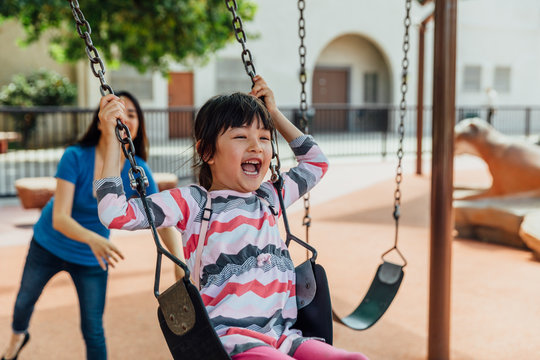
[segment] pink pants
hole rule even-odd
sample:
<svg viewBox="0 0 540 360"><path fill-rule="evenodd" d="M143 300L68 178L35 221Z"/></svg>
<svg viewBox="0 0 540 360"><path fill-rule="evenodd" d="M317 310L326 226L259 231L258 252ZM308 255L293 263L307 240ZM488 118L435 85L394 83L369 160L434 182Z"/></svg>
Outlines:
<svg viewBox="0 0 540 360"><path fill-rule="evenodd" d="M261 360L265 359L280 360L288 360L292 359L301 360L321 360L325 359L338 360L367 360L369 359L362 354L358 353L353 353L340 349L335 348L332 346L317 340L307 340L300 345L292 357L285 354L274 348L266 346L261 346L250 349L242 353L233 356L231 360Z"/></svg>

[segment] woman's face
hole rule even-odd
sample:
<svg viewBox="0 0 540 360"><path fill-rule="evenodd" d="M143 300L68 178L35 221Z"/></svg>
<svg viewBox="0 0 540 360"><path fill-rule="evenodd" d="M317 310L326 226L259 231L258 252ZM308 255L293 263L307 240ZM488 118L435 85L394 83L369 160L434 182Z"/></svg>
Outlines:
<svg viewBox="0 0 540 360"><path fill-rule="evenodd" d="M125 97L121 97L121 98L124 102L128 119L126 122L126 126L127 126L130 132L132 139L135 139L137 135L139 125L139 121L135 105L134 104L129 98Z"/></svg>

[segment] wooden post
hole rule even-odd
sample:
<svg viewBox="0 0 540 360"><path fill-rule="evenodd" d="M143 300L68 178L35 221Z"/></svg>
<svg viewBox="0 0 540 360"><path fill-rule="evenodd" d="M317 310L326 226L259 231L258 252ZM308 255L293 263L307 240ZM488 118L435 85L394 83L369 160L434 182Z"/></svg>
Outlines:
<svg viewBox="0 0 540 360"><path fill-rule="evenodd" d="M428 360L447 360L450 356L450 312L451 290L451 255L452 235L454 224L452 204L453 192L453 142L455 119L455 77L457 0L435 0L435 11L433 97L433 142L431 198L431 234L429 312L428 335Z"/></svg>
<svg viewBox="0 0 540 360"><path fill-rule="evenodd" d="M416 175L422 175L422 150L423 146L422 142L423 138L423 120L424 98L424 74L425 42L425 32L427 23L433 19L433 14L429 14L421 23L419 29L419 39L418 62L418 76L417 99L417 146L416 169Z"/></svg>

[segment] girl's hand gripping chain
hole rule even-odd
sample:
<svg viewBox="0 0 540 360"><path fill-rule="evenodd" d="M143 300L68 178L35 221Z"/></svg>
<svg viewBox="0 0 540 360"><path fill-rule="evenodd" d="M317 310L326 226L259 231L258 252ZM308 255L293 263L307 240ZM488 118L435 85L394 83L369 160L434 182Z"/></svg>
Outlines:
<svg viewBox="0 0 540 360"><path fill-rule="evenodd" d="M275 126L279 133L284 137L288 143L304 134L286 118L279 110L276 104L273 92L269 87L264 79L259 75L257 75L253 78L255 83L250 93L252 95L258 98L262 98L271 116Z"/></svg>
<svg viewBox="0 0 540 360"><path fill-rule="evenodd" d="M273 92L268 86L266 82L260 75L256 75L253 79L254 81L254 85L250 93L252 95L263 100L265 104L267 109L271 115L277 110L275 99Z"/></svg>
<svg viewBox="0 0 540 360"><path fill-rule="evenodd" d="M123 100L116 96L111 94L103 97L100 102L100 110L98 115L100 120L100 125L99 127L105 139L106 148L103 167L100 178L120 176L121 169L119 165L122 158L120 143L116 137L116 132L117 118L124 124L129 120L126 112L126 108Z"/></svg>

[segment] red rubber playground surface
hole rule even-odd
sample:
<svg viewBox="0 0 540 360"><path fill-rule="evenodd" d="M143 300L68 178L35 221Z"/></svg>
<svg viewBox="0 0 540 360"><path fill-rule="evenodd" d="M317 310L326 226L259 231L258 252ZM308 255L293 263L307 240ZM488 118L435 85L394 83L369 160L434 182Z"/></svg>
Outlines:
<svg viewBox="0 0 540 360"><path fill-rule="evenodd" d="M463 239L454 239L453 248L451 339L451 359L540 359L540 262L534 261L530 252ZM325 180L311 193L313 225L310 234L310 242L319 250L319 262L325 266L329 278L334 306L341 316L352 310L363 296L380 261L380 255L393 245L393 220L391 216L394 186L392 179L394 163L362 160L362 162L333 163ZM352 331L339 324L334 325L334 342L337 347L364 352L370 359L425 359L427 355L429 253L429 227L430 181L429 176L405 176L402 186L403 191L400 248L408 261L404 281L393 304L383 318L369 330L361 332ZM157 303L152 293L155 253L150 235L146 230L134 233L115 232L112 239L122 250L127 259L110 272L107 306L104 318L110 359L171 359L156 319ZM47 287L37 305L30 327L31 339L18 359L84 359L84 345L79 329L78 305L73 285L65 274L59 274ZM4 348L10 332L11 313L31 233L31 226L40 214L35 210L23 210L16 201L10 201L0 207L0 349ZM474 170L470 167L456 170L456 182L488 184L490 179L484 170ZM293 232L302 237L304 232L300 225L303 214L301 201L290 210ZM166 261L162 281L164 286L173 282L172 265ZM305 254L300 248L292 248L295 259L301 260Z"/></svg>

